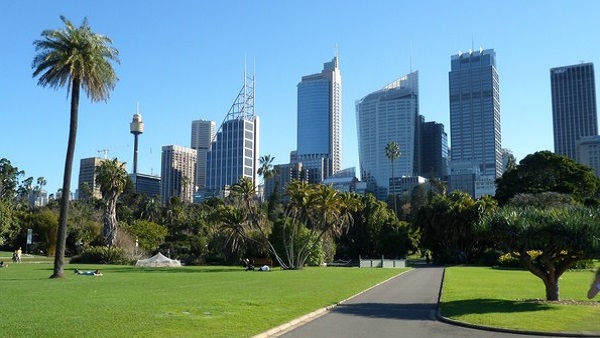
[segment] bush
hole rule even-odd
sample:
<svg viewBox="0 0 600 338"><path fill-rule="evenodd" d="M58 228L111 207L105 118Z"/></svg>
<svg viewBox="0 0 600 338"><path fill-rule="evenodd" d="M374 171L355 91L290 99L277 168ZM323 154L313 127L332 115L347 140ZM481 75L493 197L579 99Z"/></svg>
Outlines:
<svg viewBox="0 0 600 338"><path fill-rule="evenodd" d="M132 265L134 262L126 252L124 249L115 247L89 247L84 249L80 255L73 257L70 261L71 264L77 263L84 264L103 264L126 265Z"/></svg>
<svg viewBox="0 0 600 338"><path fill-rule="evenodd" d="M498 266L503 267L509 267L513 268L517 267L522 268L524 267L520 260L518 255L514 255L510 253L502 255L498 258ZM580 260L575 263L570 269L594 269L594 264L593 260L589 259L587 260ZM532 260L535 260L537 256L541 255L541 251L528 251L528 253L531 257Z"/></svg>

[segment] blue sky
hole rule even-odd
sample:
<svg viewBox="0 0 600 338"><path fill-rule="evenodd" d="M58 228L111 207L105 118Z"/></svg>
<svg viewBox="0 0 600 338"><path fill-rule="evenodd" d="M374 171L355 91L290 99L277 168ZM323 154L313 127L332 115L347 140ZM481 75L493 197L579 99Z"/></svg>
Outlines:
<svg viewBox="0 0 600 338"><path fill-rule="evenodd" d="M145 123L145 132L140 137L138 172L160 174L161 146L173 144L189 146L191 120L208 119L221 123L243 83L245 59L249 70L256 69L256 112L261 118L260 155L275 155L275 163L288 163L290 151L296 149L296 87L302 76L320 72L324 62L332 60L337 46L342 77L343 117L343 167L358 167L355 102L412 70L419 70L420 111L427 121L443 122L449 135L448 76L451 55L474 48L495 48L499 75L503 147L512 150L518 160L535 151L553 149L549 68L589 61L599 65L600 49L598 23L600 2L596 1L353 1L194 1L115 1L104 1L0 1L0 40L4 41L0 61L0 158L5 157L29 176L46 178L50 194L61 188L68 133L69 105L66 89L41 88L32 77L31 63L35 54L33 43L44 29L61 28L60 14L79 25L86 16L93 31L109 36L120 53L121 64L114 66L120 79L108 103L93 103L82 97L72 187L76 188L80 159L102 155L98 150L109 149L108 157L126 161L130 171L133 160L133 137L128 131L137 103Z"/></svg>

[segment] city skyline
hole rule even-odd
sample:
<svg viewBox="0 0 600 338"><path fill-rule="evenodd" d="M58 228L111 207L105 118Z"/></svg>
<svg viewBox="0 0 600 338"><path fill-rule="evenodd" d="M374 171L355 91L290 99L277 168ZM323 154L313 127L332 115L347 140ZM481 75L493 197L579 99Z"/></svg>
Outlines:
<svg viewBox="0 0 600 338"><path fill-rule="evenodd" d="M427 120L442 123L449 131L448 57L462 50L493 47L498 54L502 116L502 146L513 151L518 160L535 151L553 149L552 118L549 69L584 62L599 63L600 47L595 45L595 17L600 5L593 1L582 1L576 6L540 1L491 3L466 1L459 12L452 3L433 1L425 3L405 3L394 1L378 1L374 4L338 1L290 3L256 3L236 1L225 3L201 3L182 1L177 4L113 1L65 5L24 1L0 3L0 35L12 45L0 65L0 114L4 127L0 153L28 176L47 178L47 192L54 193L61 187L68 128L68 106L66 91L38 87L32 76L31 63L35 54L32 43L43 30L61 28L60 14L79 24L86 16L93 31L109 36L120 53L121 64L114 67L120 79L108 103L92 103L82 96L79 128L73 172L78 173L80 159L104 155L126 162L128 171L133 171L133 138L128 129L138 101L146 128L139 138L138 173L159 175L161 146L173 144L189 146L189 126L191 121L200 119L220 122L237 91L246 66L255 69L257 115L261 116L261 155L272 154L275 158L274 164L288 163L290 151L296 149L296 86L302 75L315 73L315 68L337 52L344 77L342 104L342 168L359 167L354 107L355 101L402 74L419 70L420 112ZM76 187L77 177L73 175L71 187ZM485 24L472 24L483 17ZM399 20L403 21L401 30L397 30ZM336 20L331 20L330 13L336 13Z"/></svg>

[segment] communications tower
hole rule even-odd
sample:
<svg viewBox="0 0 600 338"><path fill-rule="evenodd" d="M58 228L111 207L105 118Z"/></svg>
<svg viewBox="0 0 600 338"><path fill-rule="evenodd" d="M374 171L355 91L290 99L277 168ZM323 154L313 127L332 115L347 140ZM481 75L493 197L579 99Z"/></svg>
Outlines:
<svg viewBox="0 0 600 338"><path fill-rule="evenodd" d="M137 110L133 117L132 121L130 124L130 133L134 135L134 150L133 169L133 173L136 174L137 172L137 168L138 146L138 136L143 133L144 129L144 125L143 123L141 114L139 112L139 103L137 109Z"/></svg>

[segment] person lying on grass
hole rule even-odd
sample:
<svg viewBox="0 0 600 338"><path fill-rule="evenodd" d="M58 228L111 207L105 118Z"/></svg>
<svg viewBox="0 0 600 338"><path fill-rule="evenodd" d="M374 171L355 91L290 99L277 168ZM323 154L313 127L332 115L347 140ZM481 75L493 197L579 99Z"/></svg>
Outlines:
<svg viewBox="0 0 600 338"><path fill-rule="evenodd" d="M593 298L597 295L600 290L600 269L599 267L595 274L594 279L587 294L588 299L592 299Z"/></svg>
<svg viewBox="0 0 600 338"><path fill-rule="evenodd" d="M83 271L78 269L75 269L75 274L80 275L87 275L100 276L104 275L99 271L101 270L97 270L91 271L92 270L87 271Z"/></svg>

